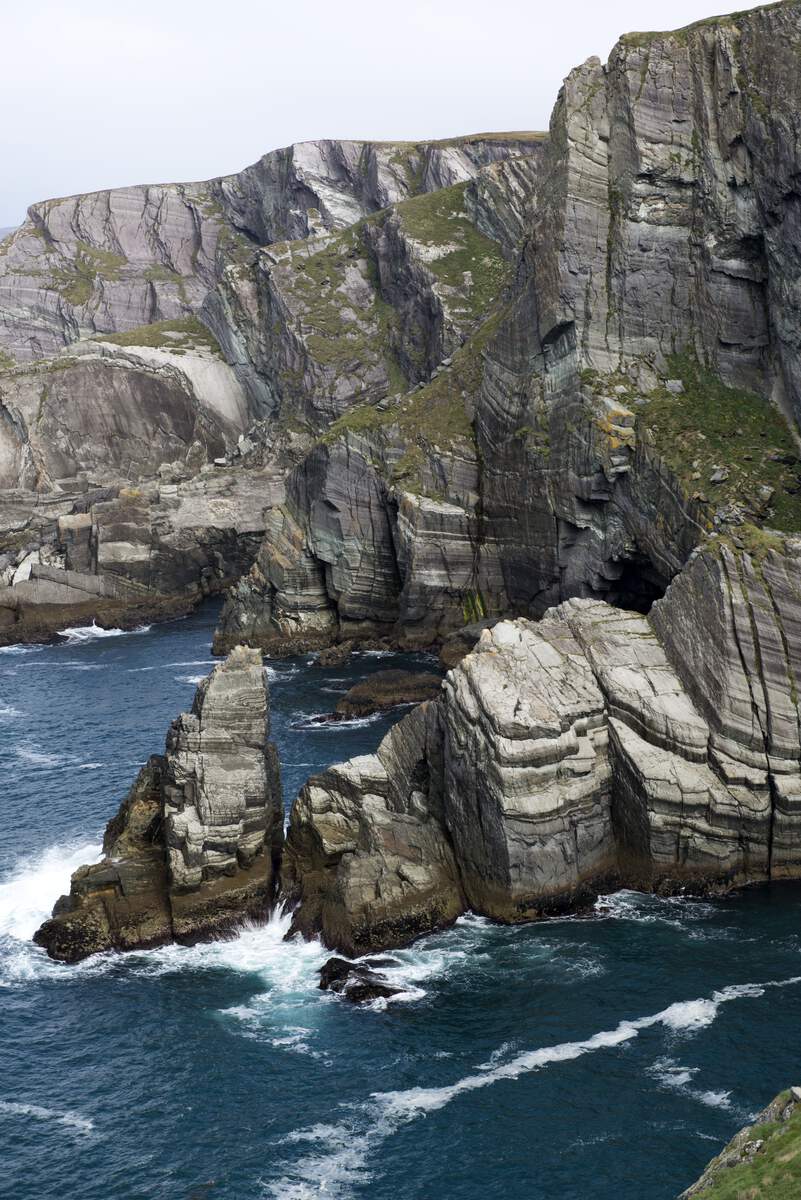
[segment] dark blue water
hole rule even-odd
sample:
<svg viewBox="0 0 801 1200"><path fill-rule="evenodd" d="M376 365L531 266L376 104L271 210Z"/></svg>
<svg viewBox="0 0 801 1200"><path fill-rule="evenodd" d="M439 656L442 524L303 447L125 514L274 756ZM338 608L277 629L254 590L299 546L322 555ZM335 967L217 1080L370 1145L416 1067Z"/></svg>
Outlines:
<svg viewBox="0 0 801 1200"><path fill-rule="evenodd" d="M321 947L283 943L284 920L221 944L98 958L72 968L52 964L28 939L78 865L94 853L103 827L147 754L162 749L167 723L192 700L196 679L209 671L213 611L141 633L0 653L0 1195L19 1200L256 1200L266 1198L505 1200L672 1200L727 1138L783 1086L801 1081L801 890L790 888L756 891L719 903L665 901L624 892L597 918L502 930L473 917L399 955L392 975L405 986L404 999L379 1010L357 1010L316 989ZM271 674L273 722L289 798L309 773L336 759L375 748L389 721L307 730L295 728L302 716L328 710L352 680L398 660L363 656L348 668L321 672L303 660L274 664Z"/></svg>

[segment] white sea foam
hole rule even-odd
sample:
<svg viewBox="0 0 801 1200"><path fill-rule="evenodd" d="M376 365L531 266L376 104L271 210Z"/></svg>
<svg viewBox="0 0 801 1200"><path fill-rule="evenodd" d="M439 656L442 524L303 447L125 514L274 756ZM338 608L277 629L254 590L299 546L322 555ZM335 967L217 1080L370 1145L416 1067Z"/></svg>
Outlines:
<svg viewBox="0 0 801 1200"><path fill-rule="evenodd" d="M697 1067L686 1067L669 1058L660 1058L653 1063L648 1072L662 1087L679 1092L706 1106L731 1109L731 1091L720 1091L702 1090L693 1086L693 1080L701 1069Z"/></svg>
<svg viewBox="0 0 801 1200"><path fill-rule="evenodd" d="M0 720L7 720L16 718L24 715L21 711L13 706L0 704Z"/></svg>
<svg viewBox="0 0 801 1200"><path fill-rule="evenodd" d="M198 685L206 679L207 675L190 675L186 676L176 676L175 678L177 682L194 685Z"/></svg>
<svg viewBox="0 0 801 1200"><path fill-rule="evenodd" d="M44 751L31 744L15 746L16 757L34 767L49 769L63 765L65 761L62 756Z"/></svg>
<svg viewBox="0 0 801 1200"><path fill-rule="evenodd" d="M94 640L120 636L127 634L139 634L146 633L151 629L151 625L143 625L130 630L115 628L106 629L99 626L93 621L91 625L66 629L59 632L59 636L65 639L68 644L81 644Z"/></svg>
<svg viewBox="0 0 801 1200"><path fill-rule="evenodd" d="M367 727L373 725L387 715L387 712L379 711L363 717L357 717L332 720L320 720L316 718L331 717L331 713L319 713L311 714L298 712L293 714L291 725L292 729L314 731L334 731Z"/></svg>
<svg viewBox="0 0 801 1200"><path fill-rule="evenodd" d="M93 1121L71 1111L60 1111L33 1104L10 1102L0 1100L0 1116L4 1115L15 1116L40 1120L55 1121L83 1135L91 1133L95 1127Z"/></svg>
<svg viewBox="0 0 801 1200"><path fill-rule="evenodd" d="M682 929L686 923L706 920L716 915L718 909L711 903L681 896L661 897L648 893L643 893L623 888L618 892L599 896L594 906L595 916L616 920L624 920L647 924L658 923Z"/></svg>
<svg viewBox="0 0 801 1200"><path fill-rule="evenodd" d="M0 936L27 943L41 923L49 917L54 903L60 895L68 891L71 874L82 864L94 861L99 856L99 846L93 842L81 842L66 846L50 847L13 871L10 876L0 882Z"/></svg>
<svg viewBox="0 0 801 1200"><path fill-rule="evenodd" d="M343 1121L296 1131L283 1141L287 1144L312 1143L319 1148L287 1166L284 1174L265 1184L264 1195L275 1200L309 1200L321 1194L339 1200L351 1196L353 1186L369 1179L369 1164L380 1152L381 1144L401 1126L447 1106L457 1097L604 1050L613 1050L630 1042L646 1030L662 1027L671 1033L694 1034L711 1024L723 1003L760 996L769 988L783 988L801 983L801 976L759 984L733 985L714 992L712 997L676 1002L654 1014L620 1022L614 1029L597 1032L586 1038L525 1051L508 1056L511 1046L502 1045L488 1061L452 1084L373 1093L368 1102L360 1106L342 1105ZM699 1091L693 1098L711 1106L726 1107L729 1093ZM685 1089L693 1077L688 1069L676 1067L669 1086Z"/></svg>

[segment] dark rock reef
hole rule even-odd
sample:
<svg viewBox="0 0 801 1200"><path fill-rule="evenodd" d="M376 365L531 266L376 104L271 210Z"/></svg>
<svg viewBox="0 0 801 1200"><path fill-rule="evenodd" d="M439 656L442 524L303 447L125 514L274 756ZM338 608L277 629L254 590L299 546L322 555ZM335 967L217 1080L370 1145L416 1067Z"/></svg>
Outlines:
<svg viewBox="0 0 801 1200"><path fill-rule="evenodd" d="M72 963L99 951L141 949L175 941L190 943L222 936L246 920L266 918L276 887L282 837L282 809L278 762L274 746L269 741L269 707L260 653L240 646L198 688L191 712L183 714L171 725L164 754L151 757L105 832L102 862L80 868L72 877L70 894L59 899L52 917L37 932L34 939L54 958Z"/></svg>

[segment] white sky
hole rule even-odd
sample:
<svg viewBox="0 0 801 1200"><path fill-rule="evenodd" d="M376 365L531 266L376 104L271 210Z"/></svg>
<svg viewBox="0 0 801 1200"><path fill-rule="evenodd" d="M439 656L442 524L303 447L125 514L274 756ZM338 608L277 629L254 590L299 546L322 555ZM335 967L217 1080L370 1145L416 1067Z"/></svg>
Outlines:
<svg viewBox="0 0 801 1200"><path fill-rule="evenodd" d="M605 59L619 34L631 30L673 28L720 11L712 0L417 0L183 0L26 0L0 0L0 36L4 48L0 84L0 227L20 223L28 203L45 198L130 183L198 179L237 170L270 149L300 140L325 137L425 139L482 131L545 128L563 75L593 53ZM730 7L757 7L739 0Z"/></svg>

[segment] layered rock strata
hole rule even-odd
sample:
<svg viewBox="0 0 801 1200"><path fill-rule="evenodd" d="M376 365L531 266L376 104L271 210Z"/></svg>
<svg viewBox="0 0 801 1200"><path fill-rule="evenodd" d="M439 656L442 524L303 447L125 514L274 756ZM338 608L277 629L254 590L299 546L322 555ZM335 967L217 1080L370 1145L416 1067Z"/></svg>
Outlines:
<svg viewBox="0 0 801 1200"><path fill-rule="evenodd" d="M141 949L173 941L189 943L221 936L247 919L263 920L269 911L275 887L282 837L282 805L277 754L269 736L269 704L260 653L243 647L234 650L198 688L191 712L183 714L170 726L164 755L150 758L106 830L101 863L79 868L72 877L70 893L59 900L50 919L37 932L34 939L54 958L73 963L97 951Z"/></svg>
<svg viewBox="0 0 801 1200"><path fill-rule="evenodd" d="M283 638L316 646L336 638L390 636L397 644L435 642L467 620L512 613L536 617L570 596L591 596L647 611L709 531L750 523L791 531L800 528L798 434L798 339L793 329L798 156L799 75L790 67L801 38L801 6L793 1L706 21L673 33L633 34L620 39L606 66L592 58L568 76L554 110L549 138L530 173L519 158L486 170L466 187L477 228L515 247L515 276L482 325L419 392L379 400L365 388L365 404L340 418L289 481L286 505L272 520L252 574L231 597L218 638L221 649L239 636L272 649ZM303 578L311 583L303 598L284 583Z"/></svg>
<svg viewBox="0 0 801 1200"><path fill-rule="evenodd" d="M538 621L502 621L483 631L476 647L447 675L441 698L410 715L393 730L374 758L352 760L309 782L292 810L287 845L286 896L296 907L295 929L321 933L329 946L349 952L387 948L456 914L457 894L465 907L501 921L527 920L573 905L618 882L644 888L709 890L801 875L801 807L797 792L801 760L796 645L801 597L797 584L801 542L778 539L749 551L726 541L698 553L647 617L588 599L567 601ZM408 846L410 817L418 840L412 843L421 866L438 867L397 885L396 840ZM413 809L396 798L410 793L410 763L419 785ZM441 874L442 847L447 847L449 871Z"/></svg>
<svg viewBox="0 0 801 1200"><path fill-rule="evenodd" d="M295 907L292 930L308 936L320 934L326 944L352 956L405 942L450 923L464 910L465 903L453 850L444 827L441 812L442 797L430 768L429 742L435 735L436 710L429 704L418 707L390 731L375 754L361 756L309 779L294 804L282 865L282 897Z"/></svg>
<svg viewBox="0 0 801 1200"><path fill-rule="evenodd" d="M272 151L241 172L205 182L128 187L32 204L25 223L2 242L0 249L0 350L21 363L53 355L86 333L122 333L153 322L197 315L228 262L245 260L257 246L343 229L366 215L411 196L470 180L480 167L516 154L537 151L542 135L497 135L458 138L439 143L379 143L323 140Z"/></svg>

